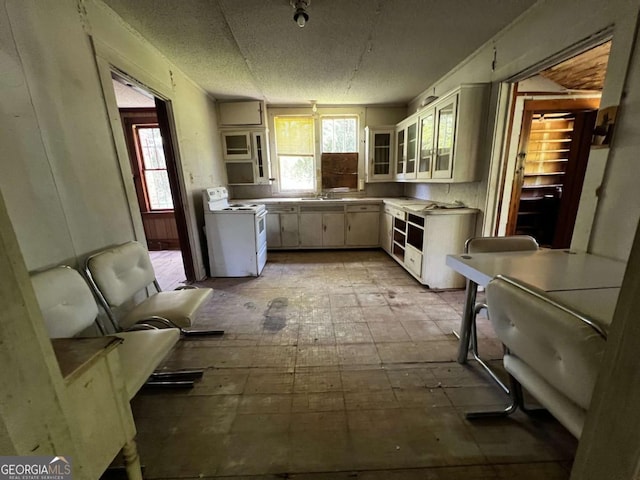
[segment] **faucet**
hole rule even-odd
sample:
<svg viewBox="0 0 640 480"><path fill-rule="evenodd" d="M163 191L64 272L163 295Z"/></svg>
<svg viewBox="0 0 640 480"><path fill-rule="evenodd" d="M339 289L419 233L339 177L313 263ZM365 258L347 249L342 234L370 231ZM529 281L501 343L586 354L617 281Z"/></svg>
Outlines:
<svg viewBox="0 0 640 480"><path fill-rule="evenodd" d="M329 199L333 198L333 192L331 191L324 191L326 192L322 192L319 196L319 198L324 199Z"/></svg>

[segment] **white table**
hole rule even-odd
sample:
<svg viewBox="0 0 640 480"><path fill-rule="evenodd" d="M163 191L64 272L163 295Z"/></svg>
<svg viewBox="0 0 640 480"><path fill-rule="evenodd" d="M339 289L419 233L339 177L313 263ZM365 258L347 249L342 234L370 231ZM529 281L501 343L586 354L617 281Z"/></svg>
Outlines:
<svg viewBox="0 0 640 480"><path fill-rule="evenodd" d="M468 351L473 310L478 285L485 286L497 275L504 275L520 280L547 292L553 292L618 288L622 285L626 263L586 253L575 253L564 250L553 250L541 249L535 251L485 253L448 255L446 261L447 265L467 278L465 306L460 329L460 342L457 361L465 364ZM597 301L581 304L579 311L585 315L592 316L592 311L596 311ZM575 302L588 298L586 294L581 297L576 293L570 298L570 293L566 298ZM613 317L614 304L610 314ZM608 315L605 311L598 315Z"/></svg>
<svg viewBox="0 0 640 480"><path fill-rule="evenodd" d="M589 318L608 335L619 296L620 288L600 288L598 289L588 289L572 290L552 291L546 293L550 298Z"/></svg>

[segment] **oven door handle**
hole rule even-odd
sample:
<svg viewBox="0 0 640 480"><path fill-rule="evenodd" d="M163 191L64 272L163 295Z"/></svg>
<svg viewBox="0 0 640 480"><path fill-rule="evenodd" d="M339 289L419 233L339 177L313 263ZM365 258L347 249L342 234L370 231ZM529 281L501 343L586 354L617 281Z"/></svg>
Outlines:
<svg viewBox="0 0 640 480"><path fill-rule="evenodd" d="M256 215L256 219L258 220L267 216L268 212L268 211L265 210Z"/></svg>

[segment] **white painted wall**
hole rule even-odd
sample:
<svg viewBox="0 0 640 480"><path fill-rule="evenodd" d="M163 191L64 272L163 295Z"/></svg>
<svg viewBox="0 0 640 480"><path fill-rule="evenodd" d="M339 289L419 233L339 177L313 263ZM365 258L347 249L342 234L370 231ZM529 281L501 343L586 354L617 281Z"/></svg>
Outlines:
<svg viewBox="0 0 640 480"><path fill-rule="evenodd" d="M409 111L415 111L426 96L435 95L441 96L461 83L480 82L501 82L590 36L613 25L613 42L602 99L602 107L620 103L624 89L637 90L638 80L633 83L627 77L629 57L636 41L635 30L640 4L639 0L569 0L561 2L542 0L435 84L428 87L410 103ZM630 179L640 177L640 163L631 161L633 148L637 152L636 136L631 133L640 110L636 101L631 94L623 104L623 111L614 143L609 153L593 150L591 155L571 248L590 251L611 257L626 260L630 251L634 230L640 216L640 202L629 186ZM454 185L450 187L423 185L405 187L405 193L445 201L460 199L477 208L484 209L487 199L498 186L485 172L483 180L476 183ZM485 213L484 233L492 231L493 216ZM595 190L602 182L607 196L599 202ZM612 232L620 232L616 241L605 241ZM496 70L491 70L495 48ZM489 132L489 138L493 138L495 132ZM490 168L487 161L484 172Z"/></svg>
<svg viewBox="0 0 640 480"><path fill-rule="evenodd" d="M629 252L640 216L640 189L638 185L640 178L640 132L638 127L640 123L640 33L636 40L636 45L627 78L624 95L620 104L616 128L606 164L603 181L589 245L591 251L618 258ZM595 149L591 152L604 156L608 149L602 151Z"/></svg>
<svg viewBox="0 0 640 480"><path fill-rule="evenodd" d="M80 479L88 478L89 466L86 461L85 449L75 443L79 437L77 427L73 423L73 413L62 376L49 341L14 230L9 219L4 201L0 193L0 294L2 306L0 310L0 363L0 383L3 387L0 391L0 451L2 455L67 455L73 459L74 477Z"/></svg>
<svg viewBox="0 0 640 480"><path fill-rule="evenodd" d="M0 184L28 269L33 270L60 263L78 264L91 252L141 236L141 225L130 175L122 176L121 165L125 165L117 155L122 144L120 125L109 120L108 112L116 108L113 96L104 98L91 40L103 64L112 64L144 83L170 101L174 113L180 168L197 275L205 277L201 248L202 240L201 188L225 183L218 137L214 102L142 38L126 26L102 3L91 0L79 4L72 0L52 2L4 0L0 12L0 66L3 80L0 84L0 138L6 153L0 163Z"/></svg>
<svg viewBox="0 0 640 480"><path fill-rule="evenodd" d="M89 43L78 20L73 3L51 5L33 2L7 2L0 14L3 18L2 59L11 58L11 62L3 62L2 73L8 72L10 80L0 84L0 100L4 114L1 119L2 143L8 151L0 165L0 185L28 267L32 269L76 259L78 254L132 238L131 223L121 191L121 181L114 159L110 131L106 122Z"/></svg>

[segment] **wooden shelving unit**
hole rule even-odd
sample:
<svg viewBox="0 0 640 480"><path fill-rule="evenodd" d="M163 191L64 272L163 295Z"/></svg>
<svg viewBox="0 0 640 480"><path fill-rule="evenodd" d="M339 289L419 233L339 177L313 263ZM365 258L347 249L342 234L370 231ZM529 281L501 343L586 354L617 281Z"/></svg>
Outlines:
<svg viewBox="0 0 640 480"><path fill-rule="evenodd" d="M556 220L558 204L562 196L574 127L574 115L567 112L559 112L551 115L547 115L540 113L534 113L532 119L525 159L523 163L523 178L522 191L517 216L516 233L533 235L543 243L552 240L545 238L545 232L550 231Z"/></svg>

